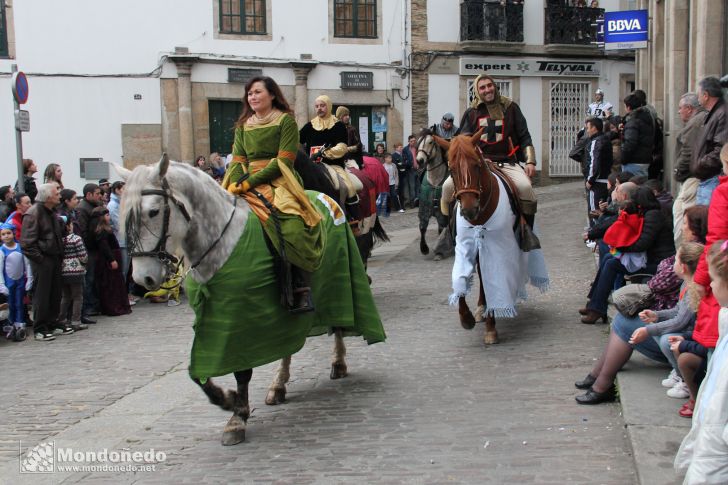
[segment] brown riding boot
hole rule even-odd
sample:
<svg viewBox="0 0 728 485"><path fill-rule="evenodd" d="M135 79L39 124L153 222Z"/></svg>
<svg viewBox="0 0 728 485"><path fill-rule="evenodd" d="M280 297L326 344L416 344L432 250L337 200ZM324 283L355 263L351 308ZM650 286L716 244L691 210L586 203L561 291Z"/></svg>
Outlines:
<svg viewBox="0 0 728 485"><path fill-rule="evenodd" d="M312 273L303 270L295 266L291 266L293 283L293 292L294 302L292 307L290 310L291 313L302 313L314 311L315 309L312 298L311 285L311 279Z"/></svg>

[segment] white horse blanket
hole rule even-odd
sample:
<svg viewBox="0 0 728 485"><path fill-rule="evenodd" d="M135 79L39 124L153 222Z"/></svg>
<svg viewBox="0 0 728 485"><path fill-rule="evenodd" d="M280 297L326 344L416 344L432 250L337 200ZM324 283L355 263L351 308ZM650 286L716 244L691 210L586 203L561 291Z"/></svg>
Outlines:
<svg viewBox="0 0 728 485"><path fill-rule="evenodd" d="M533 250L526 253L519 248L513 229L515 218L503 182L497 178L500 189L499 201L495 212L487 222L480 226L473 226L461 215L459 205L456 210L457 233L456 237L455 258L452 273L452 284L453 292L449 299L451 305L457 304L459 298L468 294L472 285L475 268L476 256L479 256L482 278L487 304L484 317L488 316L512 318L517 315L516 306L518 302L527 298L526 283L529 282L543 293L549 288L549 278L542 250Z"/></svg>

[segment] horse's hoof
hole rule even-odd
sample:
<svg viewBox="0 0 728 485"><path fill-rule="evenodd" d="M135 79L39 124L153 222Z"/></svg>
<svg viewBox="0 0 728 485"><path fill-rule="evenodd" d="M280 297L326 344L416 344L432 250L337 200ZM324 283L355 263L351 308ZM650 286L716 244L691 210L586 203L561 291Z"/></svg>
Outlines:
<svg viewBox="0 0 728 485"><path fill-rule="evenodd" d="M242 418L236 415L233 415L225 426L221 441L223 446L230 446L238 444L245 441L246 425Z"/></svg>
<svg viewBox="0 0 728 485"><path fill-rule="evenodd" d="M472 313L468 312L468 313L460 315L460 322L462 327L467 330L472 330L474 327L476 322L474 317L473 317Z"/></svg>
<svg viewBox="0 0 728 485"><path fill-rule="evenodd" d="M343 378L347 377L348 373L347 371L347 367L345 363L333 363L331 367L330 379L334 380L335 379Z"/></svg>
<svg viewBox="0 0 728 485"><path fill-rule="evenodd" d="M422 242L420 245L420 248L421 254L425 255L429 254L429 248L426 243Z"/></svg>
<svg viewBox="0 0 728 485"><path fill-rule="evenodd" d="M485 333L484 342L487 345L496 344L500 343L499 342L497 331L493 330L495 331L488 331Z"/></svg>
<svg viewBox="0 0 728 485"><path fill-rule="evenodd" d="M278 389L272 389L268 391L265 401L266 405L276 405L280 404L285 403L286 390L282 388Z"/></svg>
<svg viewBox="0 0 728 485"><path fill-rule="evenodd" d="M485 320L485 315L484 317L485 312L485 308L483 305L479 305L476 309L475 316L475 322L477 323L484 322Z"/></svg>

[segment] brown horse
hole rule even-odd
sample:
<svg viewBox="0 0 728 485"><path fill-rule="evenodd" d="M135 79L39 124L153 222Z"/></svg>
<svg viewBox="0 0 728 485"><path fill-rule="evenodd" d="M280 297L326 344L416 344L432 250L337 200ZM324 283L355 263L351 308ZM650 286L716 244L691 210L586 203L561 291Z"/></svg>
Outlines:
<svg viewBox="0 0 728 485"><path fill-rule="evenodd" d="M435 135L435 141L444 149L449 151L449 159L448 164L456 189L455 198L460 202L460 212L466 220L475 225L482 225L488 220L495 210L498 204L500 188L486 162L477 151L476 147L483 130L482 129L471 136L463 135L455 136L451 142ZM461 324L465 329L472 329L475 325L476 321L481 321L485 306L485 298L480 267L476 262L479 282L479 291L478 308L476 312L478 319L476 320L468 306L464 296L458 297L458 311ZM486 329L484 340L485 344L498 344L498 337L494 315L487 315L484 320ZM487 196L482 197L484 189L488 191Z"/></svg>

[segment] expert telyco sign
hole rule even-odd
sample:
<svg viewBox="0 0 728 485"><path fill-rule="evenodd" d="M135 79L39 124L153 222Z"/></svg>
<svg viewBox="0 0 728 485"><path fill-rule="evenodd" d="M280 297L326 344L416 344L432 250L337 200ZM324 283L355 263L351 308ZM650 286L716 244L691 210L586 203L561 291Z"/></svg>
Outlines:
<svg viewBox="0 0 728 485"><path fill-rule="evenodd" d="M605 12L604 19L604 34L605 50L646 48L649 35L648 28L648 10L631 10L629 11Z"/></svg>
<svg viewBox="0 0 728 485"><path fill-rule="evenodd" d="M461 57L460 62L460 74L470 76L486 73L496 76L545 76L568 77L598 77L601 70L601 61L528 58L496 58L474 57Z"/></svg>

